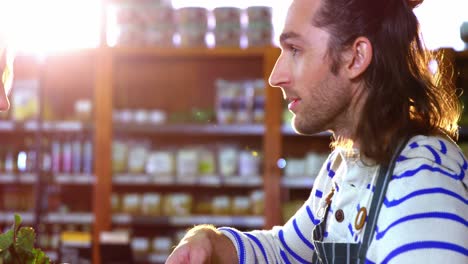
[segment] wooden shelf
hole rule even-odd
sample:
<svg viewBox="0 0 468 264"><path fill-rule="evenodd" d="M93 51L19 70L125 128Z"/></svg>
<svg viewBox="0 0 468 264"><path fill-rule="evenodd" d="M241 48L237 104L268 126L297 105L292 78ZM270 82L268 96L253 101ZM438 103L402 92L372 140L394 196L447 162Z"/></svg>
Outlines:
<svg viewBox="0 0 468 264"><path fill-rule="evenodd" d="M2 120L4 121L0 121L0 132L35 132L40 129L44 132L81 132L91 130L92 126L88 124L77 121L46 121L42 123L41 127L37 121L18 122L7 120L8 121Z"/></svg>
<svg viewBox="0 0 468 264"><path fill-rule="evenodd" d="M266 132L263 124L235 124L229 125L207 124L178 124L156 125L120 124L115 124L113 129L117 132L134 133L168 134L193 135L193 134L204 135L230 135L237 136L235 135L248 136L261 136Z"/></svg>
<svg viewBox="0 0 468 264"><path fill-rule="evenodd" d="M45 217L45 222L51 224L92 224L94 221L94 215L90 212L84 212L82 213L48 213Z"/></svg>
<svg viewBox="0 0 468 264"><path fill-rule="evenodd" d="M49 224L92 224L94 220L94 215L90 212L85 212L81 213L49 213L46 215L44 217L45 222ZM10 212L0 212L0 223L13 223L14 219L14 214L20 215L22 219L22 223L27 224L33 223L34 219L34 212L20 212L16 213Z"/></svg>
<svg viewBox="0 0 468 264"><path fill-rule="evenodd" d="M65 185L79 185L90 186L94 184L95 182L95 177L94 175L82 174L56 174L55 176L54 174L54 179L55 183Z"/></svg>
<svg viewBox="0 0 468 264"><path fill-rule="evenodd" d="M156 177L144 174L117 174L113 176L113 185L116 186L188 186L196 188L197 187L251 187L249 188L257 187L261 187L263 183L263 178L259 176L253 177L246 177L236 176L225 178L216 175L210 176L202 176L190 178L178 178L174 176L164 177Z"/></svg>
<svg viewBox="0 0 468 264"><path fill-rule="evenodd" d="M146 216L132 216L128 214L112 214L112 222L115 224L126 225L130 224L137 225L162 226L184 227L202 224L212 224L216 226L232 226L236 227L259 228L263 227L265 223L263 216L227 216L205 215L183 216L158 217Z"/></svg>
<svg viewBox="0 0 468 264"><path fill-rule="evenodd" d="M238 48L156 48L150 48L114 47L115 48L110 48L113 55L117 57L129 57L133 58L140 57L158 57L179 58L196 58L201 57L206 59L209 58L230 57L234 58L257 57L262 58L268 49L280 49L276 47L262 48L248 48L244 49Z"/></svg>
<svg viewBox="0 0 468 264"><path fill-rule="evenodd" d="M13 224L14 220L14 215L16 214L20 215L22 220L22 224L32 224L34 221L34 213L32 212L14 212L16 213L10 212L0 212L0 223L2 223Z"/></svg>
<svg viewBox="0 0 468 264"><path fill-rule="evenodd" d="M36 183L38 179L38 175L34 173L22 173L16 174L6 173L2 173L4 174L0 174L0 184L34 184Z"/></svg>

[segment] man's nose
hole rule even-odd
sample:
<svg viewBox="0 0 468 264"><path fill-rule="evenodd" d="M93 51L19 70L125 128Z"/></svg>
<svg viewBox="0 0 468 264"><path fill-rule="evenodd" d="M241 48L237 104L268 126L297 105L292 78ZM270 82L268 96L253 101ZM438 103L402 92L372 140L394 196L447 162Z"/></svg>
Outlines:
<svg viewBox="0 0 468 264"><path fill-rule="evenodd" d="M272 87L283 87L289 83L290 81L290 75L288 69L284 60L282 56L280 55L270 75L269 82Z"/></svg>

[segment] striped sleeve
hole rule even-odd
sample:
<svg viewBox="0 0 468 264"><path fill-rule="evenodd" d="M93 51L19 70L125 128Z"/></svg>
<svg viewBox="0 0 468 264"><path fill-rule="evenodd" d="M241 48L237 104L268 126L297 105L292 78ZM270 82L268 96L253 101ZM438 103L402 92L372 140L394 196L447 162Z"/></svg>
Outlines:
<svg viewBox="0 0 468 264"><path fill-rule="evenodd" d="M373 239L367 254L367 262L372 263L468 263L468 194L465 174L468 166L464 157L456 146L447 141L440 140L436 141L432 140L428 142L413 142L402 155L404 156L396 165L393 177L389 185L378 219Z"/></svg>
<svg viewBox="0 0 468 264"><path fill-rule="evenodd" d="M314 246L311 240L313 227L319 223L319 219L314 215L311 203L316 194L321 192L314 189L311 196L306 202L284 226L275 227L271 230L257 230L249 232L242 232L233 228L226 227L218 228L221 232L231 239L236 248L240 264L251 263L311 263L312 255L314 251Z"/></svg>

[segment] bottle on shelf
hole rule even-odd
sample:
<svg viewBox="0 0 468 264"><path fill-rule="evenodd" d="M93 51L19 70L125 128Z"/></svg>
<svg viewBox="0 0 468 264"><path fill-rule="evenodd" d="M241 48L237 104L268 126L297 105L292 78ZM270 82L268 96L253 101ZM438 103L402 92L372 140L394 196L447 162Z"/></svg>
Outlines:
<svg viewBox="0 0 468 264"><path fill-rule="evenodd" d="M53 173L57 174L61 172L61 159L62 161L61 154L61 148L62 148L60 140L57 138L56 138L51 142L51 146L52 164L52 173Z"/></svg>
<svg viewBox="0 0 468 264"><path fill-rule="evenodd" d="M62 143L62 151L61 155L62 161L62 168L61 172L66 174L70 174L72 171L72 141L70 137L71 136L67 136Z"/></svg>
<svg viewBox="0 0 468 264"><path fill-rule="evenodd" d="M16 158L17 164L17 168L19 173L24 173L28 172L28 149L32 147L32 139L30 138L26 138L23 146L20 147L20 149L17 154L17 160Z"/></svg>
<svg viewBox="0 0 468 264"><path fill-rule="evenodd" d="M28 143L26 147L27 154L26 163L26 172L29 173L33 173L36 171L36 167L37 159L38 155L36 147L32 138L30 138Z"/></svg>
<svg viewBox="0 0 468 264"><path fill-rule="evenodd" d="M94 160L92 134L88 133L85 138L83 142L82 151L83 156L82 159L83 161L82 172L89 175L93 174L93 162Z"/></svg>
<svg viewBox="0 0 468 264"><path fill-rule="evenodd" d="M49 139L45 138L43 138L41 142L41 153L42 157L41 168L42 172L46 173L50 173L52 170L52 163L53 163L51 146L50 143Z"/></svg>
<svg viewBox="0 0 468 264"><path fill-rule="evenodd" d="M5 173L15 173L16 171L16 158L14 146L10 145L8 145L5 157L5 163L4 170L5 168Z"/></svg>
<svg viewBox="0 0 468 264"><path fill-rule="evenodd" d="M72 159L72 171L74 174L78 174L82 172L82 166L83 164L82 159L83 155L82 148L82 142L81 137L75 137L72 142L72 155L71 153Z"/></svg>

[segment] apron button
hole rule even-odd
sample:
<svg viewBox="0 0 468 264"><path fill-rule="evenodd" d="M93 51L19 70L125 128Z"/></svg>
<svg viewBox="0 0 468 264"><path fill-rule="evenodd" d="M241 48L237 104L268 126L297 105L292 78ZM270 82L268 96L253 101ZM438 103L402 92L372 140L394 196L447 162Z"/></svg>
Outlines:
<svg viewBox="0 0 468 264"><path fill-rule="evenodd" d="M342 222L344 219L344 213L342 209L340 209L336 211L335 214L335 218L338 222Z"/></svg>
<svg viewBox="0 0 468 264"><path fill-rule="evenodd" d="M356 230L361 230L363 227L366 221L367 217L367 209L365 207L361 207L359 211L357 216L356 217L355 222L355 226Z"/></svg>

